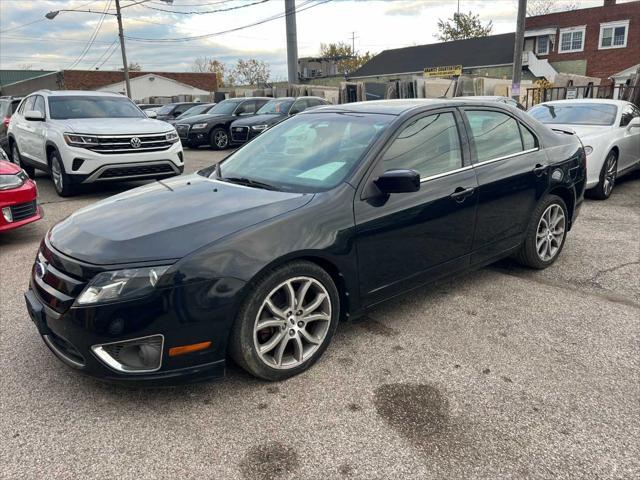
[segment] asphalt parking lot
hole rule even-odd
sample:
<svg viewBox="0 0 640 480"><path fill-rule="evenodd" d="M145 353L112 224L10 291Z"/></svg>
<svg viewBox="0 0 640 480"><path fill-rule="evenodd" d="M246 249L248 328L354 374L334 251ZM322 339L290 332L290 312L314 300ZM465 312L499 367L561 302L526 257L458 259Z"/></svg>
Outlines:
<svg viewBox="0 0 640 480"><path fill-rule="evenodd" d="M133 185L110 185L66 200L57 197L47 176L37 178L46 219L0 237L0 478L238 479L545 478L638 478L640 470L640 173L621 181L607 202L587 201L558 262L546 271L529 271L506 261L454 280L414 291L373 311L365 323L341 325L324 357L308 372L277 385L253 379L232 366L225 381L161 389L140 389L105 384L78 375L56 360L38 336L27 315L22 296L39 241L48 228L77 209ZM219 152L187 150L187 171L193 171L223 157Z"/></svg>

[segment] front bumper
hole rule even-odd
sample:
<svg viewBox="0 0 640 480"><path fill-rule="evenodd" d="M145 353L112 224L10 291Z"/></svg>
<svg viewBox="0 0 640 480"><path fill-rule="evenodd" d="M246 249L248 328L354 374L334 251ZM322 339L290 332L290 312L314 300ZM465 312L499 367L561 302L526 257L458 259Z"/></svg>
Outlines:
<svg viewBox="0 0 640 480"><path fill-rule="evenodd" d="M34 180L28 180L24 185L18 188L0 192L0 232L15 229L36 221L43 217L43 211L40 205L37 204L37 188ZM2 213L2 209L7 207L11 209L13 218L13 222L7 222Z"/></svg>
<svg viewBox="0 0 640 480"><path fill-rule="evenodd" d="M209 129L199 129L195 130L190 127L186 128L181 125L177 125L176 128L180 139L182 143L186 146L191 147L195 147L203 145L208 145L210 142L209 133Z"/></svg>
<svg viewBox="0 0 640 480"><path fill-rule="evenodd" d="M259 130L257 131L248 126L231 126L231 145L241 145L251 140L261 134L265 130Z"/></svg>

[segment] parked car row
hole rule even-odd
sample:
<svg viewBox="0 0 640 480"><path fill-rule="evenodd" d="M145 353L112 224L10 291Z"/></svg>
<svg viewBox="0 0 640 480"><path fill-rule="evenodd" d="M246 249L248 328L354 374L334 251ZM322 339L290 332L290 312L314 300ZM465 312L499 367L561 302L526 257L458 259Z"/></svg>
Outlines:
<svg viewBox="0 0 640 480"><path fill-rule="evenodd" d="M307 370L326 350L341 318L361 316L379 303L409 289L514 255L523 265L543 269L557 261L580 210L587 179L585 150L575 134L557 134L527 114L499 102L460 100L399 100L323 106L305 111L276 124L213 167L123 193L75 212L50 230L40 246L25 297L27 309L45 343L60 360L76 370L108 380L163 383L223 376L228 355L254 376L269 380L282 380ZM225 111L193 121L213 130L232 123L239 108L255 112L270 99L230 99L215 106Z"/></svg>

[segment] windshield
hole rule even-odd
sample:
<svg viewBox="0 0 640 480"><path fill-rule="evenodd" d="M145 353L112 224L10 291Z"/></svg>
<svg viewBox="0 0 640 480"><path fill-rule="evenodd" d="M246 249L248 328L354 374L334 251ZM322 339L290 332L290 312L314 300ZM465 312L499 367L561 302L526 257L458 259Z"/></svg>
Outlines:
<svg viewBox="0 0 640 480"><path fill-rule="evenodd" d="M563 124L586 125L613 125L617 114L617 106L609 104L583 103L575 103L571 104L543 104L533 107L528 113L533 117L539 121L546 124Z"/></svg>
<svg viewBox="0 0 640 480"><path fill-rule="evenodd" d="M176 118L178 119L185 118L206 112L211 106L212 105L206 104L202 105L197 105L190 108L183 113Z"/></svg>
<svg viewBox="0 0 640 480"><path fill-rule="evenodd" d="M145 114L140 111L131 100L125 97L95 96L51 96L49 99L49 105L50 115L52 119L72 119L95 118L146 118Z"/></svg>
<svg viewBox="0 0 640 480"><path fill-rule="evenodd" d="M233 113L233 112L240 102L232 101L225 100L215 105L212 109L207 112L209 114L229 114Z"/></svg>
<svg viewBox="0 0 640 480"><path fill-rule="evenodd" d="M224 180L258 184L283 191L312 192L324 191L334 187L343 181L355 165L356 166L367 149L392 120L393 116L377 114L335 113L318 113L297 116L279 124L263 133L230 156L220 166L220 173ZM210 178L215 178L218 172L213 171Z"/></svg>
<svg viewBox="0 0 640 480"><path fill-rule="evenodd" d="M264 105L258 110L257 114L287 114L290 108L293 103L293 100L271 100Z"/></svg>
<svg viewBox="0 0 640 480"><path fill-rule="evenodd" d="M174 103L170 103L163 106L162 106L157 110L156 111L157 114L162 115L167 115L171 113L175 107L177 105Z"/></svg>

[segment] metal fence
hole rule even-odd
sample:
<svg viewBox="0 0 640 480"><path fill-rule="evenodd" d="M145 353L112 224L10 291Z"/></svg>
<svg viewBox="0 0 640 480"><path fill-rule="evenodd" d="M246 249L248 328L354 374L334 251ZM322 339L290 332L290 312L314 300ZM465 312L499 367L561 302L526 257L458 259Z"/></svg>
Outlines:
<svg viewBox="0 0 640 480"><path fill-rule="evenodd" d="M624 100L631 101L640 107L640 86L631 86L622 84L616 85L594 85L566 87L530 88L526 89L525 105L528 108L540 103L550 101L568 99L593 98Z"/></svg>

